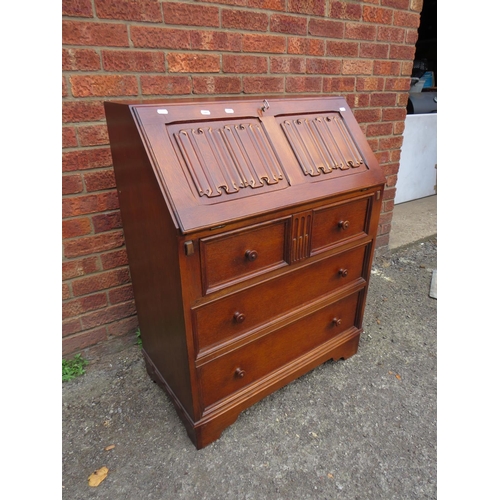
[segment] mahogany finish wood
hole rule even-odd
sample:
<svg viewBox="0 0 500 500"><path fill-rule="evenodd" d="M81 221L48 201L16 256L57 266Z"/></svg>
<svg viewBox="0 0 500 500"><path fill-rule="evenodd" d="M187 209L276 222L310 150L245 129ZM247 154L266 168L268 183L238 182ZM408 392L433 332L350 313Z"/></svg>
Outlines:
<svg viewBox="0 0 500 500"><path fill-rule="evenodd" d="M195 446L199 449L218 439L222 431L234 422L241 411L329 359L345 359L357 352L385 180L380 168L346 102L342 97L315 97L180 99L158 102L104 103L125 237L147 372L169 395Z"/></svg>

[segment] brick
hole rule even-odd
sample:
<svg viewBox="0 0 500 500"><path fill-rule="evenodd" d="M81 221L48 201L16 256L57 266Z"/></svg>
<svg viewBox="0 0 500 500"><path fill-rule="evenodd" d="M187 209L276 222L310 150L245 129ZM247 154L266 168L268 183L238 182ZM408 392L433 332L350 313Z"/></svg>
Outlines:
<svg viewBox="0 0 500 500"><path fill-rule="evenodd" d="M78 49L71 48L62 50L62 69L65 71L97 71L101 69L101 64L100 57L97 51L92 49Z"/></svg>
<svg viewBox="0 0 500 500"><path fill-rule="evenodd" d="M62 103L62 119L63 123L70 123L92 121L99 121L105 119L104 107L102 101L66 101Z"/></svg>
<svg viewBox="0 0 500 500"><path fill-rule="evenodd" d="M64 153L62 162L63 172L67 172L112 166L112 162L111 153L109 148L101 149L82 150Z"/></svg>
<svg viewBox="0 0 500 500"><path fill-rule="evenodd" d="M71 296L69 285L65 283L63 283L62 286L62 300L65 300L70 298Z"/></svg>
<svg viewBox="0 0 500 500"><path fill-rule="evenodd" d="M288 34L305 35L307 34L307 19L302 17L284 15L282 14L273 14L270 19L270 31L275 32Z"/></svg>
<svg viewBox="0 0 500 500"><path fill-rule="evenodd" d="M377 151L374 153L376 158L380 165L384 165L385 164L390 160L390 156L389 151ZM379 140L379 144L380 146L380 142Z"/></svg>
<svg viewBox="0 0 500 500"><path fill-rule="evenodd" d="M85 185L87 192L97 191L102 190L110 189L116 187L116 183L114 175L114 171L111 169L107 169L109 170L105 170L94 172L84 173L83 177Z"/></svg>
<svg viewBox="0 0 500 500"><path fill-rule="evenodd" d="M85 295L110 288L123 285L130 282L130 278L128 268L122 268L100 273L94 276L89 276L75 280L72 285L74 297L76 297Z"/></svg>
<svg viewBox="0 0 500 500"><path fill-rule="evenodd" d="M109 19L135 21L154 22L162 22L162 14L160 5L157 1L145 0L136 0L132 1L126 0L94 0L97 17L103 19Z"/></svg>
<svg viewBox="0 0 500 500"><path fill-rule="evenodd" d="M111 304L116 304L129 301L134 300L134 294L131 284L125 286L113 289L108 292L109 300Z"/></svg>
<svg viewBox="0 0 500 500"><path fill-rule="evenodd" d="M117 46L127 47L129 45L127 29L126 25L122 24L100 23L96 23L76 21L62 21L62 39L63 45L108 46L106 47Z"/></svg>
<svg viewBox="0 0 500 500"><path fill-rule="evenodd" d="M168 68L170 73L196 73L219 72L220 66L220 55L214 55L190 53L169 53L167 56Z"/></svg>
<svg viewBox="0 0 500 500"><path fill-rule="evenodd" d="M414 29L407 29L406 32L405 43L410 45L414 45L417 43L418 39L418 30Z"/></svg>
<svg viewBox="0 0 500 500"><path fill-rule="evenodd" d="M190 49L190 43L189 32L179 29L173 29L156 27L134 26L130 26L130 38L135 48L153 48L176 49Z"/></svg>
<svg viewBox="0 0 500 500"><path fill-rule="evenodd" d="M110 210L118 209L118 200L116 191L112 192L78 196L63 199L63 207L62 214L63 218L71 217Z"/></svg>
<svg viewBox="0 0 500 500"><path fill-rule="evenodd" d="M360 57L364 58L379 59L388 57L390 45L383 43L360 43Z"/></svg>
<svg viewBox="0 0 500 500"><path fill-rule="evenodd" d="M66 319L77 316L83 313L106 307L108 301L105 293L100 293L91 295L66 302L62 304L62 315L63 319Z"/></svg>
<svg viewBox="0 0 500 500"><path fill-rule="evenodd" d="M394 206L395 206L394 200L387 200L389 201L384 201L383 204L382 208L383 212L390 212L394 210Z"/></svg>
<svg viewBox="0 0 500 500"><path fill-rule="evenodd" d="M409 7L410 0L380 0L380 3L382 6L389 7L397 9L407 10Z"/></svg>
<svg viewBox="0 0 500 500"><path fill-rule="evenodd" d="M207 3L213 3L229 5L234 6L246 6L247 4L247 0L204 0L206 4Z"/></svg>
<svg viewBox="0 0 500 500"><path fill-rule="evenodd" d="M104 145L109 144L109 140L108 133L106 125L90 125L88 126L84 126L78 127L78 135L81 146L93 146Z"/></svg>
<svg viewBox="0 0 500 500"><path fill-rule="evenodd" d="M122 267L128 264L128 259L127 254L125 249L119 249L121 250L112 251L104 253L100 255L100 259L102 264L103 270L108 270L113 269L118 267Z"/></svg>
<svg viewBox="0 0 500 500"><path fill-rule="evenodd" d="M408 91L410 87L410 78L406 77L402 78L386 78L385 89L386 90L393 90Z"/></svg>
<svg viewBox="0 0 500 500"><path fill-rule="evenodd" d="M324 40L301 37L288 37L287 42L287 51L289 54L304 55L310 55L323 56L325 53L325 42Z"/></svg>
<svg viewBox="0 0 500 500"><path fill-rule="evenodd" d="M122 231L115 231L117 232L103 233L105 234L86 236L65 241L63 246L64 248L64 256L67 258L79 257L112 249L118 248L124 245L124 240Z"/></svg>
<svg viewBox="0 0 500 500"><path fill-rule="evenodd" d="M392 135L392 122L388 122L386 123L381 123L371 124L367 125L366 130L366 134L368 137L377 136Z"/></svg>
<svg viewBox="0 0 500 500"><path fill-rule="evenodd" d="M68 96L68 84L66 79L63 75L62 80L62 97L64 98Z"/></svg>
<svg viewBox="0 0 500 500"><path fill-rule="evenodd" d="M398 76L400 75L401 67L401 63L396 61L374 61L373 72L374 75L379 75Z"/></svg>
<svg viewBox="0 0 500 500"><path fill-rule="evenodd" d="M78 146L77 136L76 133L76 129L73 127L63 127L62 132L62 148L69 148Z"/></svg>
<svg viewBox="0 0 500 500"><path fill-rule="evenodd" d="M351 102L350 107L355 108L369 107L370 95L372 94L366 93L358 92L353 95L353 99L349 102Z"/></svg>
<svg viewBox="0 0 500 500"><path fill-rule="evenodd" d="M394 123L393 127L395 135L396 134L403 134L405 128L405 124L404 121L399 121Z"/></svg>
<svg viewBox="0 0 500 500"><path fill-rule="evenodd" d="M341 73L345 75L351 75L349 74L358 75L368 75L372 74L373 65L373 61L367 60L351 60L347 59L342 61L342 66Z"/></svg>
<svg viewBox="0 0 500 500"><path fill-rule="evenodd" d="M77 319L69 319L62 322L62 336L65 337L80 331L81 329L81 323L79 318L75 318Z"/></svg>
<svg viewBox="0 0 500 500"><path fill-rule="evenodd" d="M284 80L282 77L252 76L248 76L243 78L243 92L248 94L261 93L279 93L284 92Z"/></svg>
<svg viewBox="0 0 500 500"><path fill-rule="evenodd" d="M384 89L384 79L380 77L358 77L356 83L356 91L380 91Z"/></svg>
<svg viewBox="0 0 500 500"><path fill-rule="evenodd" d="M389 240L389 236L390 235L387 234L383 235L377 236L375 247L378 249L383 249L383 248L388 246Z"/></svg>
<svg viewBox="0 0 500 500"><path fill-rule="evenodd" d="M388 176L397 174L399 170L399 164L397 163L391 163L383 166L383 171L385 176ZM391 161L392 157L392 153L396 151L390 151L389 154L389 161Z"/></svg>
<svg viewBox="0 0 500 500"><path fill-rule="evenodd" d="M67 261L62 263L62 279L65 280L71 279L76 277L94 273L99 270L97 257L89 257L77 260Z"/></svg>
<svg viewBox="0 0 500 500"><path fill-rule="evenodd" d="M236 94L241 92L242 88L241 77L215 76L210 76L208 77L193 77L193 93L198 94Z"/></svg>
<svg viewBox="0 0 500 500"><path fill-rule="evenodd" d="M114 322L112 321L120 320L135 314L136 310L134 301L130 301L125 303L115 305L107 307L105 310L100 310L86 314L81 317L82 329L88 329L93 328L107 324Z"/></svg>
<svg viewBox="0 0 500 500"><path fill-rule="evenodd" d="M138 96L138 86L136 76L112 75L77 75L70 78L72 89L72 93L74 97L100 97L123 96Z"/></svg>
<svg viewBox="0 0 500 500"><path fill-rule="evenodd" d="M183 3L163 2L164 20L165 24L170 24L188 26L202 26L219 27L219 10L217 7L213 7Z"/></svg>
<svg viewBox="0 0 500 500"><path fill-rule="evenodd" d="M336 1L330 3L331 4L329 13L329 17L339 19L350 20L357 21L361 19L362 11L362 7L356 4Z"/></svg>
<svg viewBox="0 0 500 500"><path fill-rule="evenodd" d="M102 327L90 331L84 332L74 336L63 339L62 346L62 355L67 356L103 341L107 339L106 327Z"/></svg>
<svg viewBox="0 0 500 500"><path fill-rule="evenodd" d="M382 26L378 28L377 35L377 41L385 41L393 43L403 43L405 39L405 29L401 28L389 27Z"/></svg>
<svg viewBox="0 0 500 500"><path fill-rule="evenodd" d="M421 13L421 12L423 8L423 0L410 0L410 4L409 9L416 12Z"/></svg>
<svg viewBox="0 0 500 500"><path fill-rule="evenodd" d="M123 319L119 321L116 321L108 326L108 331L109 335L115 337L128 335L136 332L139 326L137 316L135 315L128 318Z"/></svg>
<svg viewBox="0 0 500 500"><path fill-rule="evenodd" d="M415 52L415 46L397 45L392 44L390 48L390 59L402 59L406 60L413 61Z"/></svg>
<svg viewBox="0 0 500 500"><path fill-rule="evenodd" d="M412 28L418 28L420 24L420 14L411 12L402 12L396 11L394 14L394 19L393 26L402 26Z"/></svg>
<svg viewBox="0 0 500 500"><path fill-rule="evenodd" d="M291 12L321 16L325 16L328 2L327 0L288 0L288 11Z"/></svg>
<svg viewBox="0 0 500 500"><path fill-rule="evenodd" d="M345 38L347 39L372 40L376 40L377 34L377 27L373 25L369 25L361 23L346 23L345 28Z"/></svg>
<svg viewBox="0 0 500 500"><path fill-rule="evenodd" d="M267 31L269 20L268 15L264 13L253 12L249 11L223 9L221 17L221 27L226 28L242 30L259 31Z"/></svg>
<svg viewBox="0 0 500 500"><path fill-rule="evenodd" d="M271 57L270 63L271 65L271 73L306 73L306 59L302 57L284 57Z"/></svg>
<svg viewBox="0 0 500 500"><path fill-rule="evenodd" d="M322 87L322 77L295 76L297 77L292 76L286 78L286 91L292 93L296 92L299 93L315 92L317 93L321 91Z"/></svg>
<svg viewBox="0 0 500 500"><path fill-rule="evenodd" d="M387 149L387 150L392 149L401 148L403 140L403 136L392 136L394 137L380 139L380 148Z"/></svg>
<svg viewBox="0 0 500 500"><path fill-rule="evenodd" d="M310 35L317 36L322 36L328 38L336 38L340 39L344 38L344 22L320 19L310 19L308 29Z"/></svg>
<svg viewBox="0 0 500 500"><path fill-rule="evenodd" d="M191 94L191 78L187 76L141 76L140 79L142 93L145 95L174 95Z"/></svg>
<svg viewBox="0 0 500 500"><path fill-rule="evenodd" d="M404 120L406 117L406 108L386 108L383 110L383 114L382 119L385 121L391 121Z"/></svg>
<svg viewBox="0 0 500 500"><path fill-rule="evenodd" d="M395 187L397 183L397 175L391 175L386 178L386 186L389 187Z"/></svg>
<svg viewBox="0 0 500 500"><path fill-rule="evenodd" d="M62 16L81 17L93 17L92 4L92 0L63 0L62 5Z"/></svg>
<svg viewBox="0 0 500 500"><path fill-rule="evenodd" d="M372 109L354 109L353 111L356 118L359 123L372 123L380 121L382 114L381 109L374 108Z"/></svg>
<svg viewBox="0 0 500 500"><path fill-rule="evenodd" d="M351 41L326 41L326 55L338 57L358 57L359 53L359 43Z"/></svg>
<svg viewBox="0 0 500 500"><path fill-rule="evenodd" d="M373 93L370 97L370 106L375 107L386 107L395 106L397 101L397 93L381 92L383 93Z"/></svg>
<svg viewBox="0 0 500 500"><path fill-rule="evenodd" d="M384 201L389 200L394 200L395 198L396 190L394 189L386 189L384 190L383 199Z"/></svg>
<svg viewBox="0 0 500 500"><path fill-rule="evenodd" d="M408 92L401 92L403 93L399 93L397 97L397 105L402 107L406 108L408 103L408 99L409 97Z"/></svg>
<svg viewBox="0 0 500 500"><path fill-rule="evenodd" d="M266 10L285 11L286 9L286 0L247 0L246 5L250 7ZM209 0L212 1L217 1L215 0ZM240 5L242 4L237 4Z"/></svg>
<svg viewBox="0 0 500 500"><path fill-rule="evenodd" d="M164 54L160 52L128 51L108 51L102 51L103 65L103 69L107 71L122 72L165 72L165 63Z"/></svg>
<svg viewBox="0 0 500 500"><path fill-rule="evenodd" d="M268 69L268 62L267 57L260 56L236 55L222 55L222 71L225 73L267 73Z"/></svg>
<svg viewBox="0 0 500 500"><path fill-rule="evenodd" d="M286 50L286 38L281 36L254 34L245 34L243 36L242 45L243 51L247 52L268 53L284 53Z"/></svg>
<svg viewBox="0 0 500 500"><path fill-rule="evenodd" d="M364 22L382 24L388 25L392 25L393 17L393 10L391 9L376 7L368 5L364 5L363 8L363 14L362 18Z"/></svg>
<svg viewBox="0 0 500 500"><path fill-rule="evenodd" d="M323 78L323 92L349 92L354 91L355 85L355 77L331 77L329 78Z"/></svg>
<svg viewBox="0 0 500 500"><path fill-rule="evenodd" d="M192 50L199 50L224 51L240 52L242 45L242 36L240 33L220 32L214 31L192 30L189 34Z"/></svg>
<svg viewBox="0 0 500 500"><path fill-rule="evenodd" d="M81 218L71 219L62 221L62 238L65 239L88 235L92 232L90 221L86 216Z"/></svg>
<svg viewBox="0 0 500 500"><path fill-rule="evenodd" d="M398 150L394 150L390 151L390 161L393 162L399 162L401 155L401 151L400 149Z"/></svg>
<svg viewBox="0 0 500 500"><path fill-rule="evenodd" d="M62 195L74 194L79 193L83 191L83 185L81 177L78 173L73 175L63 175L62 180Z"/></svg>
<svg viewBox="0 0 500 500"><path fill-rule="evenodd" d="M308 58L306 65L306 72L310 74L322 74L333 75L340 74L342 64L341 61L332 59L312 58Z"/></svg>
<svg viewBox="0 0 500 500"><path fill-rule="evenodd" d="M96 234L121 228L122 226L121 215L119 211L109 213L96 215L91 217L92 223Z"/></svg>

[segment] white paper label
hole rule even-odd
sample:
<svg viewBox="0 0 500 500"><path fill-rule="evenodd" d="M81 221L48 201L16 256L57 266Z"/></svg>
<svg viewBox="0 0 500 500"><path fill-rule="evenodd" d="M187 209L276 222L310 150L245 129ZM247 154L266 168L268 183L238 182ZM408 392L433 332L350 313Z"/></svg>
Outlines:
<svg viewBox="0 0 500 500"><path fill-rule="evenodd" d="M344 111L347 109L344 107L340 107L339 109L340 111Z"/></svg>
<svg viewBox="0 0 500 500"><path fill-rule="evenodd" d="M168 114L168 110L166 109L157 109L157 113L160 114Z"/></svg>
<svg viewBox="0 0 500 500"><path fill-rule="evenodd" d="M229 114L233 114L234 112L234 110L230 108L226 108L225 111L225 112Z"/></svg>
<svg viewBox="0 0 500 500"><path fill-rule="evenodd" d="M209 110L202 110L200 111L202 115L209 115L211 114Z"/></svg>

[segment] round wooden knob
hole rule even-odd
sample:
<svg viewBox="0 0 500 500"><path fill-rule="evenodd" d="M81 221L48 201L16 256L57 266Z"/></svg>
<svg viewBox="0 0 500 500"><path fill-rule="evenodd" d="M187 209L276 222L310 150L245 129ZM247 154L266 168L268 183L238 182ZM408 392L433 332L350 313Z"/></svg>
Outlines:
<svg viewBox="0 0 500 500"><path fill-rule="evenodd" d="M253 250L247 250L245 253L246 258L250 261L252 262L256 260L258 256L258 255L257 251Z"/></svg>
<svg viewBox="0 0 500 500"><path fill-rule="evenodd" d="M246 373L245 370L241 369L242 368L237 368L235 372L235 376L238 378L242 378L244 377Z"/></svg>
<svg viewBox="0 0 500 500"><path fill-rule="evenodd" d="M242 323L245 319L245 314L239 312L235 312L233 316L233 318L236 323Z"/></svg>
<svg viewBox="0 0 500 500"><path fill-rule="evenodd" d="M346 277L348 274L348 270L346 269L340 269L339 271L339 275L342 277Z"/></svg>
<svg viewBox="0 0 500 500"><path fill-rule="evenodd" d="M348 229L349 225L350 224L348 220L344 221L340 221L338 224L338 227L344 230Z"/></svg>
<svg viewBox="0 0 500 500"><path fill-rule="evenodd" d="M332 322L333 326L341 326L342 322L341 318L333 318Z"/></svg>

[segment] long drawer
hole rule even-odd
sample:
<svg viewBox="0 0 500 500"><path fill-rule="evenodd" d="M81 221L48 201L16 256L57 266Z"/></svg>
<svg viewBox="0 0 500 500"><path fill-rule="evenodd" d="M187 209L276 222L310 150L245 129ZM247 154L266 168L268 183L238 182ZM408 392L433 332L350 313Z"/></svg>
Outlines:
<svg viewBox="0 0 500 500"><path fill-rule="evenodd" d="M197 351L201 353L219 344L240 336L308 302L313 301L361 278L366 279L365 264L369 246L360 246L315 262L249 288L224 297L218 300L193 309L193 321Z"/></svg>
<svg viewBox="0 0 500 500"><path fill-rule="evenodd" d="M358 308L363 291L358 291L336 302L303 317L298 320L231 352L203 365L197 369L201 383L203 407L207 407L243 388L289 363L354 326L359 327Z"/></svg>

